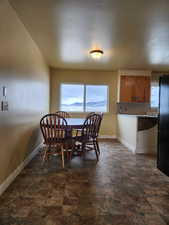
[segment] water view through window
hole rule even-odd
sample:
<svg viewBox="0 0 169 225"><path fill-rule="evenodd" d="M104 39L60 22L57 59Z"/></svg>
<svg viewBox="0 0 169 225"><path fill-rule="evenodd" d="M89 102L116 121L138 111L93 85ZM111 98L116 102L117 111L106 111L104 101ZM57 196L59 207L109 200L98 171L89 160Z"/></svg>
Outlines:
<svg viewBox="0 0 169 225"><path fill-rule="evenodd" d="M60 110L64 111L73 112L107 112L108 110L108 86L104 85L91 85L71 84L61 84L61 89L60 96L61 94L60 105Z"/></svg>

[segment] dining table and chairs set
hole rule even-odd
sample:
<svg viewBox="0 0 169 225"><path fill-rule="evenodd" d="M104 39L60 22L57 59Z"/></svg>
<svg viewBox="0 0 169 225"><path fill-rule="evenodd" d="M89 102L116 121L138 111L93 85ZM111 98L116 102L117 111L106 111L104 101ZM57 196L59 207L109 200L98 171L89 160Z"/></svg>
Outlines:
<svg viewBox="0 0 169 225"><path fill-rule="evenodd" d="M49 159L50 155L60 155L63 169L65 166L65 159L70 160L75 156L85 157L86 152L93 150L95 153L97 162L99 160L100 150L98 140L99 133L102 119L103 119L103 113L97 113L93 112L88 114L85 118L72 118L68 112L58 111L55 113L48 114L42 117L40 121L40 126L44 141L44 147L42 153L42 163Z"/></svg>

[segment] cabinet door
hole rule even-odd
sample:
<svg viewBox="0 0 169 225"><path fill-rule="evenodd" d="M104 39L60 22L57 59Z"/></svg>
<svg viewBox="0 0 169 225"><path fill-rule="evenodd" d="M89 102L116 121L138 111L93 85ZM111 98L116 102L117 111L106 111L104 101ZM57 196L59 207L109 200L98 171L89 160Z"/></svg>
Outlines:
<svg viewBox="0 0 169 225"><path fill-rule="evenodd" d="M150 102L150 84L151 80L150 82L150 77L145 77L144 86L144 94L145 92L144 98L144 102Z"/></svg>
<svg viewBox="0 0 169 225"><path fill-rule="evenodd" d="M123 102L132 102L133 91L134 83L135 82L131 76L121 76L120 85L120 101Z"/></svg>
<svg viewBox="0 0 169 225"><path fill-rule="evenodd" d="M150 77L142 76L136 76L138 77L134 77L135 81L134 93L133 98L134 99L133 102L149 102L150 100Z"/></svg>
<svg viewBox="0 0 169 225"><path fill-rule="evenodd" d="M121 76L120 91L120 101L123 102L149 102L150 100L150 77L144 76Z"/></svg>

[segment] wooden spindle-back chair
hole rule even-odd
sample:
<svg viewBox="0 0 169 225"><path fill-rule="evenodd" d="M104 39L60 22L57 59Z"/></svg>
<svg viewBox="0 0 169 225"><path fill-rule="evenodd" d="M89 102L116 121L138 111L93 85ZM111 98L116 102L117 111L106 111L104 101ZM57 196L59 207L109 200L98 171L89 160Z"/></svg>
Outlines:
<svg viewBox="0 0 169 225"><path fill-rule="evenodd" d="M56 114L61 116L65 118L71 118L71 116L68 112L62 111L57 111Z"/></svg>
<svg viewBox="0 0 169 225"><path fill-rule="evenodd" d="M84 155L86 150L87 144L91 143L93 146L94 147L89 149L91 150L95 150L96 156L98 161L100 152L98 141L98 139L99 131L102 119L102 116L99 114L93 114L89 116L86 119L80 132L81 132L80 136L79 136L77 131L76 140L79 142L81 142L81 148Z"/></svg>
<svg viewBox="0 0 169 225"><path fill-rule="evenodd" d="M48 157L49 154L56 154L56 152L61 154L62 160L62 166L64 169L64 146L66 141L67 125L67 121L62 117L56 114L46 114L40 121L40 127L43 135L44 141L44 146L45 144L47 148L45 149L43 157L43 161L45 161ZM53 150L54 148L54 152Z"/></svg>
<svg viewBox="0 0 169 225"><path fill-rule="evenodd" d="M87 114L86 118L87 118L92 115L96 113L95 112L91 112Z"/></svg>

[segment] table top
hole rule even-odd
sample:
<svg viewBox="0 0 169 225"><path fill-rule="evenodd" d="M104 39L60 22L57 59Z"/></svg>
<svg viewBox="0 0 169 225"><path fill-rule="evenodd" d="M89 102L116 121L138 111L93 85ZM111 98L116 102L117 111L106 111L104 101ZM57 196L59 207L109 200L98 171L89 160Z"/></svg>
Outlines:
<svg viewBox="0 0 169 225"><path fill-rule="evenodd" d="M68 125L73 126L78 126L78 125L82 126L85 120L85 118L66 118L66 120L68 124Z"/></svg>

